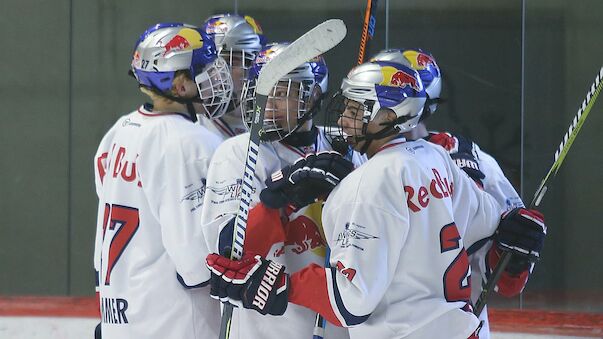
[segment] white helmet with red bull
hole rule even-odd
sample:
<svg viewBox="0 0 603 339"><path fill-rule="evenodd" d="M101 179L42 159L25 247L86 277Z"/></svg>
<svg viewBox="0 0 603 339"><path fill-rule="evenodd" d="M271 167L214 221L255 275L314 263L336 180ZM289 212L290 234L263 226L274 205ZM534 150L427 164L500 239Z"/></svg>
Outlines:
<svg viewBox="0 0 603 339"><path fill-rule="evenodd" d="M423 110L423 106L426 100L426 94L421 79L416 71L402 64L384 61L376 61L362 64L353 68L342 81L341 90L342 96L365 105L364 119L368 122L373 119L381 108L387 108L392 110L399 119L394 126L401 132L405 132L415 128Z"/></svg>
<svg viewBox="0 0 603 339"><path fill-rule="evenodd" d="M428 100L427 105L429 112L424 112L423 120L429 114L433 113L437 108L437 104L440 100L442 82L441 71L432 54L422 49L418 48L416 49L392 49L382 50L369 60L374 61L393 61L410 67L418 72L424 85Z"/></svg>
<svg viewBox="0 0 603 339"><path fill-rule="evenodd" d="M233 84L228 68L224 60L218 57L213 40L202 30L194 26L181 23L160 23L149 28L140 37L136 43L131 63L131 70L139 85L147 88L159 95L174 101L186 104L192 116L196 113L192 105L193 102L202 102L206 114L211 118L220 116L225 112L232 95ZM171 92L173 81L178 71L184 71L197 85L199 96L195 98L186 99L173 96Z"/></svg>
<svg viewBox="0 0 603 339"><path fill-rule="evenodd" d="M385 61L374 61L355 66L342 81L341 90L331 101L327 109L325 130L334 148L344 154L342 145L347 145L351 136L345 134L341 126L336 123L353 100L358 104L352 105L358 113L354 115L358 117L357 129L353 137L355 141L366 140L362 153L364 153L372 140L381 139L388 136L409 131L416 126L422 114L426 99L426 94L421 80L417 71L400 63ZM389 109L396 114L397 119L390 124L383 125L383 129L376 133L372 134L367 133L367 126L377 115L381 109Z"/></svg>
<svg viewBox="0 0 603 339"><path fill-rule="evenodd" d="M300 65L281 79L273 88L268 97L263 126L262 141L279 141L289 136L297 131L318 112L323 97L328 89L328 69L323 57L319 56ZM255 92L257 79L262 67L285 49L289 44L285 42L269 44L259 52L250 70L249 75L243 90L243 103L241 107L246 126L250 126L255 110Z"/></svg>
<svg viewBox="0 0 603 339"><path fill-rule="evenodd" d="M208 18L203 25L205 32L214 39L219 55L224 58L230 67L234 83L234 92L228 111L233 111L238 107L240 103L242 87L247 77L248 70L257 54L265 44L265 41L262 29L258 22L250 16L241 16L233 14L218 14Z"/></svg>
<svg viewBox="0 0 603 339"><path fill-rule="evenodd" d="M211 36L214 40L219 53L227 60L231 60L232 56L232 52L243 52L242 56L246 62L246 66L249 67L257 53L261 50L264 45L263 40L263 32L261 27L253 17L249 16L241 16L233 14L218 14L208 18L204 23L203 27L206 33Z"/></svg>

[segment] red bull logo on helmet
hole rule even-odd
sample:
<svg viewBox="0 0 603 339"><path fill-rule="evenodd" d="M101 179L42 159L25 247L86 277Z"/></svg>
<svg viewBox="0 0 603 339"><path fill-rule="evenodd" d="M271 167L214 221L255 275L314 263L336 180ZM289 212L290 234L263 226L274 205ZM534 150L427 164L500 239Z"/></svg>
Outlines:
<svg viewBox="0 0 603 339"><path fill-rule="evenodd" d="M140 68L141 64L141 59L140 54L138 50L137 49L134 53L132 61L132 67L136 68Z"/></svg>
<svg viewBox="0 0 603 339"><path fill-rule="evenodd" d="M259 53L255 60L255 63L258 64L262 64L266 63L271 60L275 51L274 49L270 48L271 49L264 50Z"/></svg>
<svg viewBox="0 0 603 339"><path fill-rule="evenodd" d="M411 63L412 68L417 70L421 70L426 69L429 65L438 67L434 59L431 55L414 50L406 50L403 54L406 59Z"/></svg>
<svg viewBox="0 0 603 339"><path fill-rule="evenodd" d="M226 33L228 30L227 24L219 19L214 19L208 23L206 27L206 33L211 34L217 34Z"/></svg>
<svg viewBox="0 0 603 339"><path fill-rule="evenodd" d="M173 37L164 45L164 56L170 53L184 51L201 48L203 45L203 40L200 33L197 30L189 28L184 28L178 32L178 34Z"/></svg>
<svg viewBox="0 0 603 339"><path fill-rule="evenodd" d="M381 72L383 76L383 79L380 83L380 85L390 86L404 88L408 86L412 88L417 91L421 91L422 85L419 81L414 75L410 74L403 70L398 69L392 66L381 66Z"/></svg>

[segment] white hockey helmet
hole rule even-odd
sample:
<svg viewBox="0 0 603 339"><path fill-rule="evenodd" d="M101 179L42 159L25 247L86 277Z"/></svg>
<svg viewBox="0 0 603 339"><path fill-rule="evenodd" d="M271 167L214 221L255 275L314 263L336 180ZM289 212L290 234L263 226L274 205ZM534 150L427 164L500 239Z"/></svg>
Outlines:
<svg viewBox="0 0 603 339"><path fill-rule="evenodd" d="M422 120L437 109L437 104L440 100L442 81L441 71L432 54L420 48L414 49L392 49L382 50L370 59L372 61L393 61L407 66L417 71L421 77L427 96L427 105L430 112L424 112Z"/></svg>
<svg viewBox="0 0 603 339"><path fill-rule="evenodd" d="M160 23L149 28L140 37L136 43L131 63L131 69L140 86L143 86L168 99L187 104L190 112L193 102L202 102L207 115L211 117L219 116L224 113L232 94L232 80L228 71L228 67L223 59L219 58L213 41L204 31L194 26L181 23ZM178 98L172 95L171 90L173 81L177 71L187 71L188 75L195 81L198 89L199 97L191 99Z"/></svg>
<svg viewBox="0 0 603 339"><path fill-rule="evenodd" d="M234 110L240 104L242 88L248 74L248 70L256 56L263 46L264 37L262 29L255 19L250 16L241 16L233 14L218 14L210 17L204 22L203 27L206 33L214 39L219 54L229 65L234 82L235 91L228 109L229 112Z"/></svg>
<svg viewBox="0 0 603 339"><path fill-rule="evenodd" d="M273 88L268 97L269 104L266 108L263 127L265 132L262 136L262 141L280 141L295 132L318 112L322 99L328 88L328 69L323 57L319 56L300 65L281 79ZM248 78L243 89L243 103L241 107L244 120L249 127L255 111L255 92L257 78L264 65L284 50L289 44L288 42L269 44L259 52L249 72ZM293 103L290 98L291 93L298 94ZM295 113L295 121L292 121L290 111ZM278 114L277 111L286 110L286 114ZM321 95L315 97L315 92ZM321 92L316 92L318 88ZM278 105L273 103L283 103Z"/></svg>
<svg viewBox="0 0 603 339"><path fill-rule="evenodd" d="M383 138L390 135L409 131L416 126L421 116L426 100L426 94L418 72L409 67L399 63L387 61L375 61L361 64L353 68L343 80L340 91L331 101L327 108L325 129L332 142L336 143L347 142L349 137L337 123L351 101L356 102L360 112L356 116L360 119L357 124L358 128L354 135L355 141L366 140L365 147L361 152L365 152L371 140ZM373 134L367 134L367 126L377 115L380 110L385 108L393 111L397 118L391 125L385 125L380 132Z"/></svg>

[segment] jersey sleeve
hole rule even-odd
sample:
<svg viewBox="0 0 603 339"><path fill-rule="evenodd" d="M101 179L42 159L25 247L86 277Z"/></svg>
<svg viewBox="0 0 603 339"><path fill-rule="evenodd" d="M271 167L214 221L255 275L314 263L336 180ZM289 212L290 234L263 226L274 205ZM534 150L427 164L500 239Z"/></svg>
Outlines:
<svg viewBox="0 0 603 339"><path fill-rule="evenodd" d="M480 244L488 240L494 233L499 223L501 214L504 210L498 203L494 197L487 193L481 188L445 154L443 149L437 149L448 163L448 170L452 177L453 185L452 204L455 222L459 225L464 225L465 231L463 235L464 246L468 249L477 244Z"/></svg>
<svg viewBox="0 0 603 339"><path fill-rule="evenodd" d="M324 316L330 322L339 326L351 327L365 322L382 299L394 276L400 254L408 233L408 214L395 213L382 207L361 202L341 204L337 209L323 214L324 222L334 226L335 243L331 245L330 263L332 268L322 268L312 265L292 275L290 301L297 304L310 308Z"/></svg>
<svg viewBox="0 0 603 339"><path fill-rule="evenodd" d="M191 133L168 141L164 147L163 152L152 158L140 159L141 170L145 175L141 175L142 186L149 202L152 212L160 222L163 246L174 263L181 282L188 287L200 286L208 281L210 276L209 271L205 268L204 261L209 252L199 222L201 218L202 205L208 166L214 149L211 145L211 139L200 133Z"/></svg>
<svg viewBox="0 0 603 339"><path fill-rule="evenodd" d="M478 160L481 170L485 173L484 186L484 191L493 196L499 204L504 210L507 210L518 207L524 207L524 204L519 195L511 183L507 178L496 160L492 156L480 149L478 145L475 145Z"/></svg>
<svg viewBox="0 0 603 339"><path fill-rule="evenodd" d="M219 243L220 237L224 238L223 229L228 226L237 215L242 187L242 180L246 157L246 149L243 149L247 139L243 140L245 135L241 135L227 140L219 146L210 165L207 178L207 188L205 196L201 223L208 247L213 252L219 253ZM264 150L261 146L253 184L250 211L252 211L259 200L259 193L265 185L258 172L262 171ZM262 218L267 216L261 213ZM251 218L253 213L249 212Z"/></svg>

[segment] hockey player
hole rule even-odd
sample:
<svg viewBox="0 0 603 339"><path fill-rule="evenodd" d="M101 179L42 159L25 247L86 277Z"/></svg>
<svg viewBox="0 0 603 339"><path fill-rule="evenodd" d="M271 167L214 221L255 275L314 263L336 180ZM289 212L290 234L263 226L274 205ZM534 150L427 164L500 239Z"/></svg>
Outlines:
<svg viewBox="0 0 603 339"><path fill-rule="evenodd" d="M324 265L325 247L321 224L321 203L315 203L298 210L285 206L287 201L275 196L259 198L260 193L273 172L290 165L297 159L306 155L332 150L322 128L314 126L312 118L318 111L322 97L327 90L328 70L322 56L301 65L278 82L268 97L263 126L264 133L260 145L254 180L251 208L248 219L244 251L248 253L257 253L288 266L293 272L311 263ZM249 132L224 141L217 150L209 169L202 224L211 249L224 254L232 242L234 219L238 210L242 177L249 140ZM303 339L312 338L315 313L307 308L294 305L285 312L283 321L276 321L252 311L239 308L234 310L231 328L231 338L251 339L256 338L269 339L274 338ZM279 54L287 46L286 42L266 46L257 56L245 86L242 106L246 119L250 124L255 106L255 88L257 77L264 64ZM328 325L327 330L328 338L347 338L347 330ZM333 153L322 153L311 157L321 163L337 159ZM343 173L351 171L348 161L342 159L336 164L341 164ZM358 165L364 158L354 152L351 159Z"/></svg>
<svg viewBox="0 0 603 339"><path fill-rule="evenodd" d="M95 181L99 204L94 259L100 303L103 338L121 339L140 338L202 338L217 337L219 329L219 303L209 297L206 285L210 275L203 263L208 251L199 223L209 163L220 138L194 122L197 114L216 109L215 103L230 101L230 92L221 84L231 81L225 62L218 56L213 41L199 28L179 23L163 23L151 27L141 35L135 46L130 68L142 92L153 101L120 118L102 139L95 157Z"/></svg>
<svg viewBox="0 0 603 339"><path fill-rule="evenodd" d="M423 49L389 49L378 53L370 60L394 61L408 66L418 71L426 90L427 100L424 112L416 128L406 133L406 137L413 140L421 138L443 146L450 154L458 166L462 169L488 193L495 198L499 205L502 213L524 205L515 189L504 175L502 170L494 158L485 152L477 145L465 137L445 132L428 132L425 119L436 111L441 91L441 72L433 55ZM490 241L482 241L467 249L472 269L472 302L475 303L481 291L481 280L487 278L496 265L501 254L500 249ZM513 259L497 285L496 291L503 296L511 297L520 293L524 288L534 264L524 260L521 256L515 255ZM490 339L490 333L486 307L480 315L483 325L480 334L480 339Z"/></svg>
<svg viewBox="0 0 603 339"><path fill-rule="evenodd" d="M357 150L368 154L369 161L353 171L329 195L323 213L324 232L331 251L331 269L312 264L291 275L279 264L256 255L245 255L241 261L232 261L216 254L208 256L207 262L212 272L212 293L223 299L263 313L278 315L292 303L314 309L332 323L349 327L351 338L472 338L480 322L470 311L470 268L465 248L494 233L509 248L514 248L531 261L536 258L542 245L544 224L529 211L519 210L505 216L499 224L499 208L493 198L478 188L472 180L457 167L445 150L424 140L408 141L400 134L414 128L420 117L427 97L417 71L401 64L380 61L363 64L352 69L342 83L341 106L333 106L326 114L337 116L338 126L334 138L343 138ZM519 224L533 231L531 241L518 241L513 232ZM324 174L326 166L307 169ZM303 179L293 185L305 185Z"/></svg>
<svg viewBox="0 0 603 339"><path fill-rule="evenodd" d="M201 116L199 120L201 124L210 130L226 139L248 131L241 116L240 108L242 88L247 78L248 71L255 57L263 45L263 31L257 22L250 16L242 16L231 14L220 14L209 17L204 23L203 27L206 33L214 39L219 55L228 63L233 81L233 94L224 115Z"/></svg>

